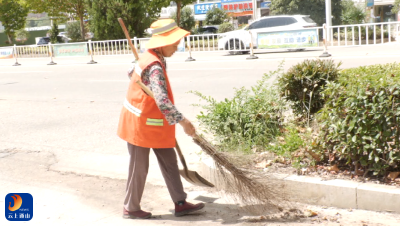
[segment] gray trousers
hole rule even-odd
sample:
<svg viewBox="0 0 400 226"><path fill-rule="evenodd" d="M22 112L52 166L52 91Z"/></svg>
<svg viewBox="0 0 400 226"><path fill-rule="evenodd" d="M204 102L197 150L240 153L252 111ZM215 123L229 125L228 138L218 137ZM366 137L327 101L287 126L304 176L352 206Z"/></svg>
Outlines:
<svg viewBox="0 0 400 226"><path fill-rule="evenodd" d="M134 211L141 210L140 203L144 189L149 166L149 158L150 148L139 147L128 143L128 149L130 156L129 172L128 176L124 206L127 211ZM184 191L179 172L176 154L174 148L167 148L165 149L153 149L154 152L158 160L158 163L165 181L169 192L173 202L181 201L186 199L187 195Z"/></svg>

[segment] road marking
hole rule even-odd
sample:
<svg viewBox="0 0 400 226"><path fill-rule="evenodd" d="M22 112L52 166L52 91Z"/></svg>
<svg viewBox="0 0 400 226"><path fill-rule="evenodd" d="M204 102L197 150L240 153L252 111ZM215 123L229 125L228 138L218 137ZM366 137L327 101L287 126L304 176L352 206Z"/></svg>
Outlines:
<svg viewBox="0 0 400 226"><path fill-rule="evenodd" d="M252 68L200 68L198 69L167 69L167 71L192 71L207 70L248 70Z"/></svg>
<svg viewBox="0 0 400 226"><path fill-rule="evenodd" d="M124 80L86 80L89 82L129 82L129 79L128 78Z"/></svg>
<svg viewBox="0 0 400 226"><path fill-rule="evenodd" d="M45 73L52 72L54 71L19 71L17 72L0 72L0 74L15 74L30 73L40 73L47 72Z"/></svg>

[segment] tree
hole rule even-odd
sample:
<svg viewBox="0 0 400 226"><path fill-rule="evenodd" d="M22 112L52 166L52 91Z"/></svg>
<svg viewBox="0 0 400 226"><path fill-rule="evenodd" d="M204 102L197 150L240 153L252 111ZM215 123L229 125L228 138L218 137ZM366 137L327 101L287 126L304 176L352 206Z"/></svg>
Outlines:
<svg viewBox="0 0 400 226"><path fill-rule="evenodd" d="M39 0L26 0L27 3L32 11L36 13L41 13L45 12L52 18L57 20L62 19L67 17L67 13L70 13L80 21L80 27L83 40L85 32L84 20L84 16L86 11L86 7L85 0L45 0L47 1Z"/></svg>
<svg viewBox="0 0 400 226"><path fill-rule="evenodd" d="M69 38L74 42L80 40L82 38L81 33L80 25L79 22L75 21L77 22L68 23L66 27L66 31Z"/></svg>
<svg viewBox="0 0 400 226"><path fill-rule="evenodd" d="M57 38L59 31L58 26L56 22L53 22L52 28L51 28L49 32L50 34L50 40L52 44L57 43Z"/></svg>
<svg viewBox="0 0 400 226"><path fill-rule="evenodd" d="M366 15L365 9L363 7L355 5L354 1L350 0L345 0L343 1L342 2L343 10L341 18L342 22L342 24L358 24L362 23L365 19Z"/></svg>
<svg viewBox="0 0 400 226"><path fill-rule="evenodd" d="M53 19L57 19L66 18L66 13L71 11L69 1L71 0L64 0L66 1L60 0L26 0L27 7L34 13L47 13L49 17Z"/></svg>
<svg viewBox="0 0 400 226"><path fill-rule="evenodd" d="M302 0L273 0L271 6L272 14L276 15L287 14L291 15L296 14L309 15L317 24L321 25L326 22L325 0L310 0L306 1ZM332 25L339 25L341 21L341 17L342 9L341 0L331 0L332 6L331 5L332 12Z"/></svg>
<svg viewBox="0 0 400 226"><path fill-rule="evenodd" d="M195 26L195 22L194 15L192 9L188 7L184 7L181 12L181 19L179 24L179 28L180 27L188 31L192 31L190 30ZM171 15L171 18L175 20L176 20L176 15L177 15L174 11Z"/></svg>
<svg viewBox="0 0 400 226"><path fill-rule="evenodd" d="M396 14L397 13L400 11L400 0L395 0L395 2L393 4L394 7L392 9L392 13Z"/></svg>
<svg viewBox="0 0 400 226"><path fill-rule="evenodd" d="M227 21L228 20L228 16L226 12L220 8L214 7L214 8L208 11L206 15L205 24L210 25L219 25Z"/></svg>
<svg viewBox="0 0 400 226"><path fill-rule="evenodd" d="M146 0L87 0L88 8L88 12L90 16L90 26L96 37L100 39L121 39L125 37L117 19L122 18L126 26L131 37L136 36L141 38L144 34L144 30L150 27L151 22L157 19L158 15L161 11L161 7L165 6L165 0L154 0L150 1Z"/></svg>
<svg viewBox="0 0 400 226"><path fill-rule="evenodd" d="M84 41L86 32L85 33L84 19L84 15L86 11L85 4L85 0L69 0L69 7L71 10L70 12L74 13L79 19L80 23L81 37Z"/></svg>
<svg viewBox="0 0 400 226"><path fill-rule="evenodd" d="M0 20L5 28L5 32L8 38L9 43L12 44L12 38L17 30L24 28L26 22L26 18L28 13L28 9L22 5L20 4L15 0L2 0L0 4Z"/></svg>
<svg viewBox="0 0 400 226"><path fill-rule="evenodd" d="M192 0L176 0L172 2L175 2L177 6L176 17L176 23L179 24L180 24L181 9L187 5L192 3L194 1ZM166 1L169 2L168 0Z"/></svg>

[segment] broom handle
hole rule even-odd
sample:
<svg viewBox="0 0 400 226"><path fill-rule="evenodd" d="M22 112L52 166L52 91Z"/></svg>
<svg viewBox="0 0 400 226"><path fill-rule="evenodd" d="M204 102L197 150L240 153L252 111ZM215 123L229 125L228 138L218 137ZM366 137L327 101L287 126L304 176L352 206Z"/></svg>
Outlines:
<svg viewBox="0 0 400 226"><path fill-rule="evenodd" d="M122 19L123 18L118 18L118 20L122 28L127 40L128 40L128 43L132 50L136 60L137 62L139 59L139 57L137 52L136 49L132 43L131 39L124 23Z"/></svg>
<svg viewBox="0 0 400 226"><path fill-rule="evenodd" d="M179 145L177 140L175 138L176 142L176 149L179 157L184 169L186 175L189 179L188 172L188 167L187 167L185 159L182 153Z"/></svg>
<svg viewBox="0 0 400 226"><path fill-rule="evenodd" d="M176 150L177 152L184 169L186 175L189 179L188 172L188 168L184 157L178 143L177 139L175 139L176 143ZM153 98L154 98L152 91L139 80L136 81L136 82L147 94Z"/></svg>

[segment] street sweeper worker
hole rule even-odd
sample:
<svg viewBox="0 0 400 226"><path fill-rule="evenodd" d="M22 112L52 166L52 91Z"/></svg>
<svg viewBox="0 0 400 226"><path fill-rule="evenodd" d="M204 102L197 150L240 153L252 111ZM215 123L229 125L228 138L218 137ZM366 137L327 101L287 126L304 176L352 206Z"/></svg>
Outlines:
<svg viewBox="0 0 400 226"><path fill-rule="evenodd" d="M175 125L180 124L188 136L195 136L195 129L191 122L181 114L174 105L174 99L167 73L167 68L165 57L171 57L176 51L181 39L189 35L188 31L179 28L173 19L161 19L151 24L152 36L146 46L148 50L142 54L137 64L128 73L131 78L127 94L123 104L118 127L118 136L127 142L130 158L129 171L123 209L123 218L138 218L143 219L150 218L152 214L141 209L140 203L144 189L149 166L149 152L152 148L157 158L160 168L172 200L175 205L175 216L181 216L204 208L204 203L193 204L186 201L187 195L184 191L179 172L176 154L174 148L176 144L175 137ZM153 92L154 99L145 92L135 81L139 80Z"/></svg>

